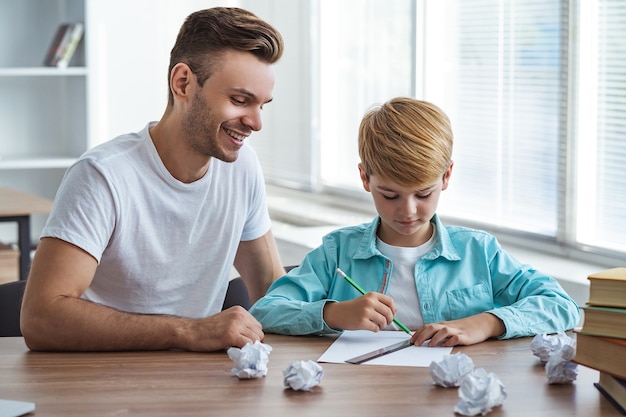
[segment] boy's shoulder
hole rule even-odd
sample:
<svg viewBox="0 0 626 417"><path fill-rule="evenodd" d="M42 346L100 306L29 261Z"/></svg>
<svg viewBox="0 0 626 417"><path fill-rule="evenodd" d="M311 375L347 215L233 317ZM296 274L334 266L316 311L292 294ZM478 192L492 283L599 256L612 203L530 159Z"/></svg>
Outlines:
<svg viewBox="0 0 626 417"><path fill-rule="evenodd" d="M455 241L464 240L462 241L473 240L488 241L497 240L495 236L488 232L483 230L464 226L451 225L449 226L444 226L444 228L452 240Z"/></svg>
<svg viewBox="0 0 626 417"><path fill-rule="evenodd" d="M371 221L366 223L356 224L355 225L341 226L327 233L326 236L342 236L361 235L371 230L372 225Z"/></svg>
<svg viewBox="0 0 626 417"><path fill-rule="evenodd" d="M355 239L360 241L365 235L373 234L372 228L375 228L375 221L371 222L345 226L341 226L329 232L323 236L323 242L336 241L344 241L351 240Z"/></svg>

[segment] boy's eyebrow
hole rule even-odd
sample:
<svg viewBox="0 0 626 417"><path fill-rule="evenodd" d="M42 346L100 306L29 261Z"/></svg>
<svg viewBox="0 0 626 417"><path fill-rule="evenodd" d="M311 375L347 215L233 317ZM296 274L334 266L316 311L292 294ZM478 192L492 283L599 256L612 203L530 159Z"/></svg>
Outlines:
<svg viewBox="0 0 626 417"><path fill-rule="evenodd" d="M244 95L254 100L254 101L258 101L258 97L252 92L244 88L231 88L230 90L234 93L236 93ZM273 99L273 97L272 97L263 103L264 104L270 103Z"/></svg>
<svg viewBox="0 0 626 417"><path fill-rule="evenodd" d="M429 191L433 188L437 186L437 184L433 184L433 185L427 187L423 189L412 191L414 192L421 193ZM377 188L382 191L395 192L397 192L397 190L383 186L378 186Z"/></svg>

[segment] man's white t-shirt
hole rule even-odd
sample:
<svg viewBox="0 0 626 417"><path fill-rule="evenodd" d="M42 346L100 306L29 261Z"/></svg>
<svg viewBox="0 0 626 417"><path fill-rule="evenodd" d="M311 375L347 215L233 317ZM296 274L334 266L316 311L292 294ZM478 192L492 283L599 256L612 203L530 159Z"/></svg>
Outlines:
<svg viewBox="0 0 626 417"><path fill-rule="evenodd" d="M68 170L57 193L51 214L41 236L58 238L71 243L92 255L99 262L93 281L82 297L123 311L150 314L169 314L194 318L205 317L221 310L234 259L239 242L258 238L270 230L271 224L266 204L264 180L256 154L247 144L242 147L236 162L228 163L213 158L204 177L190 184L183 183L172 177L163 164L149 135L148 129L153 122L139 132L120 136L88 151Z"/></svg>

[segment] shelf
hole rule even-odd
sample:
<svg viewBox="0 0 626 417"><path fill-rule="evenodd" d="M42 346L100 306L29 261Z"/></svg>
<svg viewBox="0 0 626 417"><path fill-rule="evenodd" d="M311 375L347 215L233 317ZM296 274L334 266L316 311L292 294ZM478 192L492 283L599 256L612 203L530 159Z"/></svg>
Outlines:
<svg viewBox="0 0 626 417"><path fill-rule="evenodd" d="M52 168L57 169L59 168L64 169L68 167L77 160L76 158L66 157L43 157L21 158L9 158L3 159L0 155L0 170L10 170L33 169L47 169Z"/></svg>
<svg viewBox="0 0 626 417"><path fill-rule="evenodd" d="M47 77L50 76L83 76L87 75L87 69L84 67L70 67L66 68L46 67L5 67L0 69L0 77L31 76L35 76L39 77L43 76Z"/></svg>

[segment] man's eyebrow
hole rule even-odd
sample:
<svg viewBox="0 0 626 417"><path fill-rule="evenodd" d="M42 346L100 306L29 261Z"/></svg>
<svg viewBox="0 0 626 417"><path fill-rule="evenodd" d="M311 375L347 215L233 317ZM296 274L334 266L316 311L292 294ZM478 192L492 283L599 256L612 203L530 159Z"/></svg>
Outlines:
<svg viewBox="0 0 626 417"><path fill-rule="evenodd" d="M232 92L245 95L252 99L256 101L258 100L258 97L252 92L247 89L243 88L231 88ZM269 102L273 101L273 97L263 103L264 104L271 103Z"/></svg>

